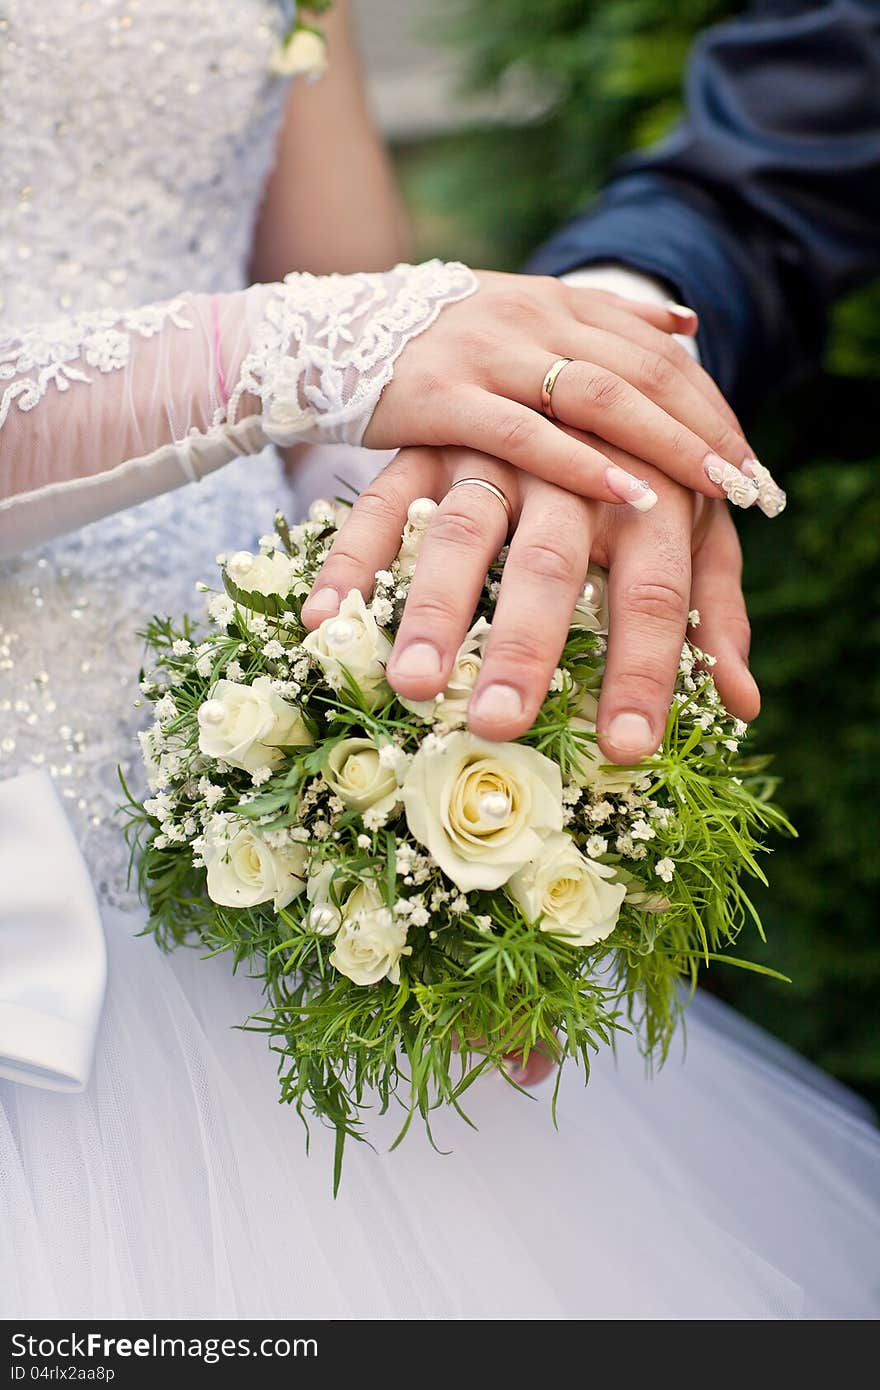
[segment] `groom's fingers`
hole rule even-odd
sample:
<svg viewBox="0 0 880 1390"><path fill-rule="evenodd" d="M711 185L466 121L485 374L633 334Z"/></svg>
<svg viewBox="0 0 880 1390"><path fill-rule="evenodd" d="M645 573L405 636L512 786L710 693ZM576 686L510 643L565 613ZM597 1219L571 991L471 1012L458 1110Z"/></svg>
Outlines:
<svg viewBox="0 0 880 1390"><path fill-rule="evenodd" d="M486 456L468 451L458 451L452 485L433 517L420 548L401 623L387 667L388 682L397 693L407 699L423 700L432 698L448 684L457 653L470 626L487 573L505 541L510 523L503 502L486 487L471 483L460 486L453 485L470 477L491 481L509 499L514 523L517 517L519 483L514 470Z"/></svg>
<svg viewBox="0 0 880 1390"><path fill-rule="evenodd" d="M722 702L730 713L748 722L756 717L760 708L760 696L757 685L749 670L750 627L741 586L742 558L736 529L728 512L719 504L710 504L702 536L694 552L691 605L700 615L700 624L693 633L693 640L698 647L717 660L712 672Z"/></svg>
<svg viewBox="0 0 880 1390"><path fill-rule="evenodd" d="M400 452L358 497L337 536L302 609L302 620L310 631L336 613L343 597L352 589L359 589L366 599L373 592L376 571L389 568L399 550L409 506L417 498L434 496L438 486L440 457L435 450L412 448Z"/></svg>
<svg viewBox="0 0 880 1390"><path fill-rule="evenodd" d="M608 657L597 718L600 750L612 761L623 764L635 763L654 752L661 742L673 693L687 622L691 585L691 552L694 498L686 490L658 482L658 490L662 490L661 505L642 518L615 512L608 558L610 612Z"/></svg>
<svg viewBox="0 0 880 1390"><path fill-rule="evenodd" d="M473 733L491 740L516 739L530 728L544 700L568 634L572 614L588 568L591 532L591 506L582 499L551 486L531 479L524 487L522 510L505 565L500 591L480 673L468 709L468 723Z"/></svg>

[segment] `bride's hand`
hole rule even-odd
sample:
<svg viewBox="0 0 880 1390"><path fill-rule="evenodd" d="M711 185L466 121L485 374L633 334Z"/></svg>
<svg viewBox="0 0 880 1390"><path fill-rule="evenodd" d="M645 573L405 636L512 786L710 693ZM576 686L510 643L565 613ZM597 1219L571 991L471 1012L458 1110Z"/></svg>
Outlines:
<svg viewBox="0 0 880 1390"><path fill-rule="evenodd" d="M337 611L341 596L354 587L369 597L377 570L388 568L398 551L409 504L421 495L441 500L422 545L388 670L391 687L409 699L430 699L446 686L459 647L471 622L487 570L505 541L509 523L503 504L484 487L450 487L459 479L478 476L494 482L509 498L514 528L491 632L469 710L469 725L476 734L494 740L515 739L532 726L568 635L571 616L591 559L609 569L611 616L607 664L597 720L600 747L609 760L628 764L655 751L663 735L690 609L700 610L699 646L718 657L713 675L729 712L747 720L757 715L760 697L747 665L749 630L740 583L741 557L733 521L724 505L697 496L651 469L647 471L664 504L646 515L592 503L486 456L462 449L410 449L400 452L360 497L338 535L302 612L310 629ZM634 461L608 448L614 462L630 467Z"/></svg>
<svg viewBox="0 0 880 1390"><path fill-rule="evenodd" d="M376 449L410 445L459 445L476 448L586 497L647 510L657 499L643 470L615 467L598 447L561 429L542 413L542 386L549 369L561 358L573 359L559 374L552 392L552 411L557 421L593 435L652 464L674 480L711 498L726 497L744 507L760 499L757 482L747 476L754 455L736 418L712 380L671 335L696 332L696 318L692 313L629 301L607 291L569 287L556 279L480 272L478 292L444 309L434 324L407 345L367 429L363 442Z"/></svg>

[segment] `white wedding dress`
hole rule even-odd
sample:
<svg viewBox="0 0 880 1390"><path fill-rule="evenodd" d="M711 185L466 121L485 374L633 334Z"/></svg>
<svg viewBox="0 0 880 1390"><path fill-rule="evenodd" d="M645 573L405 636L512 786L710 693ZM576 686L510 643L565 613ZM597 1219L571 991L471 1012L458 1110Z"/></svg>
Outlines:
<svg viewBox="0 0 880 1390"><path fill-rule="evenodd" d="M261 1006L258 988L222 958L202 962L193 950L165 957L140 933L145 915L126 885L127 851L116 820L118 762L136 779L138 629L150 615L193 608L195 580L211 577L216 552L249 544L269 528L276 505L301 510L309 496L292 497L270 450L25 554L0 566L0 778L42 769L50 773L90 867L108 941L109 983L91 1078L84 1092L65 1094L0 1080L0 1317L639 1318L870 1318L880 1311L880 1141L858 1100L718 1005L703 1000L690 1012L686 1061L680 1049L653 1081L631 1046L597 1060L589 1086L573 1068L563 1082L555 1132L547 1086L525 1100L496 1076L468 1093L476 1131L446 1115L434 1127L441 1155L415 1129L399 1150L386 1152L401 1116L374 1118L375 1149L349 1146L339 1200L331 1199L332 1135L315 1126L308 1157L297 1115L278 1104L274 1060L263 1037L234 1028ZM242 285L252 227L280 119L284 86L267 68L286 17L275 0L53 0L7 0L0 23L0 152L5 176L0 218L0 323L14 326L194 292L233 291ZM356 480L370 466L354 453L324 468Z"/></svg>

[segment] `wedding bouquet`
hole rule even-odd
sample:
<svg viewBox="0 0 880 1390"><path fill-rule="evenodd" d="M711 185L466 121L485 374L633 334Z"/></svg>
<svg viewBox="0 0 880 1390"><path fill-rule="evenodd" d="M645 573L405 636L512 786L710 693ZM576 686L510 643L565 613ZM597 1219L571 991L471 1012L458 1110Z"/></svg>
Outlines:
<svg viewBox="0 0 880 1390"><path fill-rule="evenodd" d="M748 916L761 929L742 880L764 877L757 859L768 830L786 828L762 762L741 754L746 727L723 710L711 677L712 658L686 642L662 749L638 767L607 765L597 747L595 723L609 624L605 574L591 568L552 684L533 728L516 743L490 743L469 733L465 714L490 629L504 552L490 572L447 689L431 701L401 700L386 684L385 669L422 538L435 503L414 502L396 562L377 574L370 602L352 590L336 615L307 634L299 611L347 509L342 503L317 502L303 524L290 527L280 515L257 551L218 557L223 588L208 593L205 630L188 618L152 620L145 635L153 666L140 680L155 721L140 737L151 796L129 800L129 835L149 913L149 929L165 948L190 940L212 953L225 951L264 982L265 1010L247 1024L267 1031L280 1058L281 1098L337 1127L336 1183L346 1135L362 1138L365 1106L402 1104L402 1138L412 1118L446 1102L456 1107L477 1075L536 1047L589 1068L592 1055L625 1028L636 1032L646 1056L662 1062L701 964L719 960L747 964L728 952Z"/></svg>

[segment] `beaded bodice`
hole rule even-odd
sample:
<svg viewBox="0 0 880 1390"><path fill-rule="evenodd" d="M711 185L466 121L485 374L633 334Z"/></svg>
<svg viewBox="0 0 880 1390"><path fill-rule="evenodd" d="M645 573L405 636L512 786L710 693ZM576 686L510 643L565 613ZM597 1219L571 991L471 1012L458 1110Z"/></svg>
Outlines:
<svg viewBox="0 0 880 1390"><path fill-rule="evenodd" d="M270 57L289 20L289 7L274 0L7 0L0 7L0 322L16 325L166 299L183 290L228 291L244 284L254 221L273 156L286 85L269 71ZM127 854L113 811L121 799L116 766L136 766L135 730L143 720L135 705L141 644L135 632L151 614L198 610L195 580L211 577L215 552L247 545L268 528L284 489L273 456L244 459L204 481L82 530L0 567L0 778L43 765L56 777L103 896L122 898Z"/></svg>

